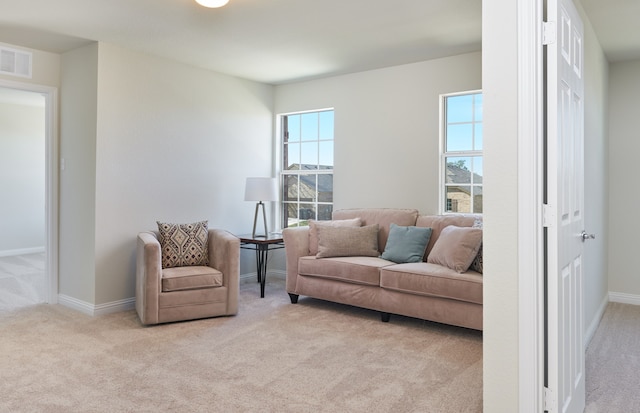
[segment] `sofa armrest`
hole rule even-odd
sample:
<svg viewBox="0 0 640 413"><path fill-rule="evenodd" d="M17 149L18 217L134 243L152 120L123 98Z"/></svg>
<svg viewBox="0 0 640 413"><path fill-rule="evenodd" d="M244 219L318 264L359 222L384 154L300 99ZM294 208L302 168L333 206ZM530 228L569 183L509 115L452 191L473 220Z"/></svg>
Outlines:
<svg viewBox="0 0 640 413"><path fill-rule="evenodd" d="M156 235L152 232L143 232L138 234L136 252L136 310L143 324L156 324L158 321L158 309L159 311L158 299L161 288L162 265L161 258L161 249L159 241Z"/></svg>
<svg viewBox="0 0 640 413"><path fill-rule="evenodd" d="M285 246L286 262L286 292L295 293L298 273L298 262L300 257L309 255L309 227L292 227L283 230L283 238Z"/></svg>
<svg viewBox="0 0 640 413"><path fill-rule="evenodd" d="M209 265L223 273L223 284L227 289L228 293L227 302L227 315L237 314L239 293L240 255L240 240L226 230L216 229L209 229Z"/></svg>

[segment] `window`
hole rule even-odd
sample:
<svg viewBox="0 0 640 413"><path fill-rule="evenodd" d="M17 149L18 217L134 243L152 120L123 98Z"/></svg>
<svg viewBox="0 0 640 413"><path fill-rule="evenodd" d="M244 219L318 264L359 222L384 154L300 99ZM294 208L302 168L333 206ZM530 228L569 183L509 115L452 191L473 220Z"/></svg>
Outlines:
<svg viewBox="0 0 640 413"><path fill-rule="evenodd" d="M441 205L445 213L482 213L483 185L482 187L483 163L482 92L465 92L456 94L444 95L441 98L442 125L441 130L442 137L441 172Z"/></svg>
<svg viewBox="0 0 640 413"><path fill-rule="evenodd" d="M281 115L282 149L281 179L282 185L282 227L307 226L310 219L323 220L330 220L333 209L334 123L334 110L321 110L312 112Z"/></svg>

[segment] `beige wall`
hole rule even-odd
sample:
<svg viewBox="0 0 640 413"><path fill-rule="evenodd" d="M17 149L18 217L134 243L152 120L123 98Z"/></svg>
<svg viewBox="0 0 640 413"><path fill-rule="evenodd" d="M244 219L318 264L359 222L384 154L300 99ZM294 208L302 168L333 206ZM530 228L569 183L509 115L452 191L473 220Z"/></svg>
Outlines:
<svg viewBox="0 0 640 413"><path fill-rule="evenodd" d="M135 296L135 238L138 232L157 228L156 221L186 222L207 219L210 227L224 228L235 233L250 232L254 205L243 201L244 184L246 176L268 176L271 172L273 87L223 75L120 48L106 43L97 43L65 54L63 60L61 135L61 156L65 161L65 170L61 172L60 239L60 293L96 307L129 299ZM251 272L254 256L244 258L244 272Z"/></svg>
<svg viewBox="0 0 640 413"><path fill-rule="evenodd" d="M64 162L64 170L60 170L59 181L60 188L59 203L59 294L87 303L95 303L95 258L96 254L95 211L96 188L95 181L98 62L98 43L94 44L63 54L60 102L60 157Z"/></svg>
<svg viewBox="0 0 640 413"><path fill-rule="evenodd" d="M282 113L331 107L335 108L335 167L334 194L335 208L382 207L416 208L425 213L438 213L439 127L439 94L481 89L481 54L478 52L440 59L300 83L278 86L276 90L275 113Z"/></svg>
<svg viewBox="0 0 640 413"><path fill-rule="evenodd" d="M609 236L610 243L609 252L609 291L619 294L632 295L636 303L640 300L640 279L634 257L638 254L640 223L634 217L634 207L640 203L640 193L637 189L635 180L640 148L638 121L640 113L640 60L612 63L610 67L609 85L610 91L609 116L609 163L610 171L608 183L610 187L609 206L610 231Z"/></svg>
<svg viewBox="0 0 640 413"><path fill-rule="evenodd" d="M236 233L250 232L254 205L243 200L246 176L268 176L271 170L273 87L223 75L120 48L106 43L99 43L98 70L95 180L95 255L96 305L129 298L135 296L135 238L138 232L157 228L156 221L185 222L208 219L210 227L223 228Z"/></svg>
<svg viewBox="0 0 640 413"><path fill-rule="evenodd" d="M15 82L26 83L55 87L58 87L60 83L61 65L61 55L23 47L0 42L0 44L15 49L27 51L34 53L32 61L33 65L32 78L27 78L4 75L0 74L0 79L4 79Z"/></svg>
<svg viewBox="0 0 640 413"><path fill-rule="evenodd" d="M519 412L519 380L518 357L519 353L518 298L518 162L518 127L517 2L510 0L483 1L483 72L484 166L483 209L484 232L483 237L484 273L492 275L484 278L483 293L484 312L483 353L483 408L484 412Z"/></svg>
<svg viewBox="0 0 640 413"><path fill-rule="evenodd" d="M609 191L608 122L608 74L609 66L591 24L578 3L577 6L584 24L585 39L584 43L585 75L585 121L584 125L585 153L585 231L596 234L596 238L585 243L584 258L584 330L586 340L590 340L600 319L608 298L607 292L609 239L608 235L609 219L608 197Z"/></svg>

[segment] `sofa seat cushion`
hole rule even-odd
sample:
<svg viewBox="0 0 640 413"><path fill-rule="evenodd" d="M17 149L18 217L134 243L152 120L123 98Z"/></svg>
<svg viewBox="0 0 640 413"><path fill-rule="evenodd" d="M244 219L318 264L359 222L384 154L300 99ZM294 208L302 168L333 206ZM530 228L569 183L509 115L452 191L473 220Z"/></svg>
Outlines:
<svg viewBox="0 0 640 413"><path fill-rule="evenodd" d="M471 271L460 274L449 268L435 264L421 262L419 263L412 263L398 264L382 268L380 272L380 286L385 289L425 296L436 296L479 304L483 304L483 278L481 274Z"/></svg>
<svg viewBox="0 0 640 413"><path fill-rule="evenodd" d="M223 283L223 274L219 271L211 267L205 266L189 266L187 267L175 267L162 270L162 291L166 292L188 290L204 288L220 287Z"/></svg>
<svg viewBox="0 0 640 413"><path fill-rule="evenodd" d="M380 286L380 268L394 264L392 262L375 257L361 257L357 256L347 257L317 258L314 256L304 256L299 259L299 265L298 270L300 275L318 277L343 281L358 284Z"/></svg>

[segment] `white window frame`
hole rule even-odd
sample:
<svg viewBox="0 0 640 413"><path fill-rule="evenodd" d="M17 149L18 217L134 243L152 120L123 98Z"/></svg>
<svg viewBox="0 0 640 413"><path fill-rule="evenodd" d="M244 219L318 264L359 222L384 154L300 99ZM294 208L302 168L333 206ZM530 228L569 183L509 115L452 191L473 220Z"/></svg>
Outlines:
<svg viewBox="0 0 640 413"><path fill-rule="evenodd" d="M446 109L446 99L450 97L478 94L482 94L482 89L472 90L452 93L440 94L439 99L440 145L439 150L440 154L439 177L439 210L441 214L461 214L457 212L448 211L445 207L447 202L446 179L446 159L449 157L464 157L481 156L484 162L483 150L477 150L454 151L446 152L446 132L447 128ZM473 195L470 203L472 203L472 211L465 214L481 215L482 212L473 211ZM483 184L473 184L473 175L470 187L478 186L483 187Z"/></svg>
<svg viewBox="0 0 640 413"><path fill-rule="evenodd" d="M284 117L295 115L300 115L308 113L314 113L330 111L334 111L334 125L333 138L331 141L335 143L335 109L332 107L318 109L281 113L276 116L277 156L277 172L279 179L280 192L281 194L276 209L277 217L276 221L280 228L285 228L287 223L283 222L284 212L284 180L287 175L300 175L299 170L293 171L286 171L284 168L284 160L285 156L284 151L283 132L283 121ZM332 169L318 170L305 174L312 175L332 174L335 179L335 164ZM312 203L316 205L315 211L317 215L318 205L334 205L334 202L319 202L316 196L316 201ZM298 198L298 203L301 201ZM317 140L319 142L324 140Z"/></svg>

